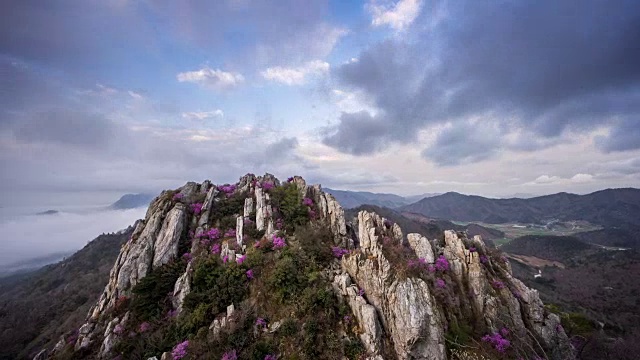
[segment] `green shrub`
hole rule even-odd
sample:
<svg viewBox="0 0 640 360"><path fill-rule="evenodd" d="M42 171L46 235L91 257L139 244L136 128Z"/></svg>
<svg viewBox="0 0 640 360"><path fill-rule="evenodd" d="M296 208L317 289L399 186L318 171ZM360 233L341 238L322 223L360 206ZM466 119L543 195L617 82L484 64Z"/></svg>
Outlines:
<svg viewBox="0 0 640 360"><path fill-rule="evenodd" d="M590 320L584 315L580 313L573 312L571 313L563 313L561 316L561 321L562 325L566 332L570 335L579 335L587 337L596 329L592 321Z"/></svg>
<svg viewBox="0 0 640 360"><path fill-rule="evenodd" d="M290 318L286 318L281 325L281 326L278 331L281 335L285 337L289 337L294 335L298 333L299 329L298 324L295 320Z"/></svg>
<svg viewBox="0 0 640 360"><path fill-rule="evenodd" d="M299 226L308 223L309 219L308 207L302 204L302 198L296 185L292 183L287 183L282 186L272 189L271 196L272 205L278 209L281 214L284 221L284 226L287 231L293 231Z"/></svg>
<svg viewBox="0 0 640 360"><path fill-rule="evenodd" d="M133 294L131 305L132 314L135 319L142 321L148 321L159 318L167 312L171 307L171 303L167 296L167 294L173 291L175 283L178 278L184 271L186 267L186 263L182 260L178 261L173 261L162 266L154 270L140 281L132 290Z"/></svg>
<svg viewBox="0 0 640 360"><path fill-rule="evenodd" d="M191 291L185 298L184 307L187 312L182 323L187 333L196 334L200 326L207 326L212 322L216 315L226 310L227 305L238 304L248 295L248 288L245 268L232 262L223 265L216 257L202 259L196 263L193 275Z"/></svg>
<svg viewBox="0 0 640 360"><path fill-rule="evenodd" d="M353 360L357 360L361 358L361 356L366 354L366 350L363 345L361 341L357 338L351 338L344 341L343 344L344 354L348 359Z"/></svg>
<svg viewBox="0 0 640 360"><path fill-rule="evenodd" d="M222 197L215 201L212 207L211 213L211 217L215 219L220 219L229 216L243 214L244 208L244 200L247 196L247 194L240 193L227 197L225 195L221 195ZM235 222L234 225L235 228Z"/></svg>
<svg viewBox="0 0 640 360"><path fill-rule="evenodd" d="M291 249L291 247L286 247L279 258L274 265L274 269L267 280L267 284L270 290L277 298L282 303L289 303L299 296L306 287L308 283L307 278L308 264L304 261L303 254L296 250Z"/></svg>
<svg viewBox="0 0 640 360"><path fill-rule="evenodd" d="M331 249L334 245L333 240L333 236L328 226L325 225L317 226L313 224L308 224L305 226L299 226L295 231L295 236L304 252L313 261L320 266L326 266L334 259Z"/></svg>

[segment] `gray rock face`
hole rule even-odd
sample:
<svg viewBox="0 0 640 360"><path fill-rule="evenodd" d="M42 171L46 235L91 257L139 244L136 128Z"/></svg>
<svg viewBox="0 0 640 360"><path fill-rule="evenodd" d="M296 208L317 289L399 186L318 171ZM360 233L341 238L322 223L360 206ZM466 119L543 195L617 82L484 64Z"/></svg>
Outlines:
<svg viewBox="0 0 640 360"><path fill-rule="evenodd" d="M320 185L308 186L303 178L295 176L292 181L296 186L300 192L302 197L306 197L313 200L316 208L318 217L327 221L335 240L336 245L343 246L348 246L350 240L347 236L346 222L343 208L331 194L323 192Z"/></svg>
<svg viewBox="0 0 640 360"><path fill-rule="evenodd" d="M212 208L214 204L214 199L219 192L216 186L209 188L207 195L203 204L202 211L201 215L198 222L198 226L201 227L205 226L208 222Z"/></svg>
<svg viewBox="0 0 640 360"><path fill-rule="evenodd" d="M419 234L412 233L407 235L408 244L409 244L416 254L418 258L423 258L428 263L434 263L435 259L434 253L429 240L425 237Z"/></svg>
<svg viewBox="0 0 640 360"><path fill-rule="evenodd" d="M215 319L211 324L209 328L214 338L219 336L220 332L234 321L235 306L232 304L227 307L226 314Z"/></svg>
<svg viewBox="0 0 640 360"><path fill-rule="evenodd" d="M418 257L424 258L427 263L434 263L438 253L443 253L451 269L447 272L460 287L465 286L466 290L448 294L458 298L453 302L459 309L446 308L442 302L435 301L434 291L421 278L404 278L395 273L394 268L384 256L380 239L383 229L383 219L374 214L360 211L358 217L360 252L342 258L342 266L365 292L367 300L376 308L384 329L392 338L396 355L400 359L446 359L444 348L445 311L450 312L449 316L459 316L455 312L465 313L464 308L468 303L475 319L482 319L487 333L496 332L506 326L513 334L524 334L520 340L527 348L535 348L538 342L542 344L548 357L555 360L573 359L575 355L564 331L558 326L559 320L555 314L546 314L536 290L530 289L511 275L511 268L505 259L489 257L488 264L481 263L479 252L489 254L479 235L470 240L461 238L455 231L445 231L444 246L435 248L435 244L419 234L408 234L407 241ZM394 227L390 230L394 238L399 239L400 232Z"/></svg>
<svg viewBox="0 0 640 360"><path fill-rule="evenodd" d="M238 216L236 219L236 241L240 249L243 245L243 232L244 220L243 216Z"/></svg>
<svg viewBox="0 0 640 360"><path fill-rule="evenodd" d="M365 299L358 294L357 286L352 284L349 274L345 273L335 276L333 286L337 293L345 298L350 308L362 330L360 338L369 356L373 358L378 358L382 359L381 354L381 348L382 328L379 321L375 307L367 303Z"/></svg>
<svg viewBox="0 0 640 360"><path fill-rule="evenodd" d="M443 316L432 295L427 284L421 279L413 278L402 279L396 275L390 263L382 253L382 245L378 230L384 227L384 221L378 215L362 211L358 215L360 252L343 258L342 266L364 292L365 296L381 316L382 327L389 333L394 345L394 351L398 359L446 359Z"/></svg>
<svg viewBox="0 0 640 360"><path fill-rule="evenodd" d="M43 349L34 356L33 360L46 360L48 357L48 351L47 349Z"/></svg>
<svg viewBox="0 0 640 360"><path fill-rule="evenodd" d="M185 228L186 216L186 209L184 205L180 203L177 203L174 208L170 210L166 217L161 230L156 239L154 246L153 268L159 267L167 263L168 261L177 257L178 248L179 242Z"/></svg>
<svg viewBox="0 0 640 360"><path fill-rule="evenodd" d="M191 284L192 264L193 263L189 262L186 269L184 273L179 277L174 286L172 302L174 307L177 311L177 316L181 313L185 297L190 293L191 289L190 284Z"/></svg>
<svg viewBox="0 0 640 360"><path fill-rule="evenodd" d="M249 218L254 209L254 204L252 196L245 199L243 214L244 218Z"/></svg>
<svg viewBox="0 0 640 360"><path fill-rule="evenodd" d="M265 195L262 188L255 188L256 208L256 230L265 230L266 225L266 221L268 214L266 193Z"/></svg>

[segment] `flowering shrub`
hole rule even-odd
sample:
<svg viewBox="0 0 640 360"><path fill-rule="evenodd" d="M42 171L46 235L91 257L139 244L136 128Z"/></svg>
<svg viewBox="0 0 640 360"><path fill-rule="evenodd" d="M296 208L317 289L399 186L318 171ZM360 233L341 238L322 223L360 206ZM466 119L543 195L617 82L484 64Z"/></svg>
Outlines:
<svg viewBox="0 0 640 360"><path fill-rule="evenodd" d="M229 258L228 254L227 256L226 254L223 258L223 263L227 264L226 263L228 262Z"/></svg>
<svg viewBox="0 0 640 360"><path fill-rule="evenodd" d="M173 197L173 201L178 201L183 199L184 195L181 193L176 193Z"/></svg>
<svg viewBox="0 0 640 360"><path fill-rule="evenodd" d="M441 288L446 288L446 284L444 280L440 278L437 278L435 282L436 287Z"/></svg>
<svg viewBox="0 0 640 360"><path fill-rule="evenodd" d="M172 356L174 360L179 360L183 358L187 355L187 349L189 345L189 342L190 341L186 340L176 345L175 346L172 351Z"/></svg>
<svg viewBox="0 0 640 360"><path fill-rule="evenodd" d="M189 252L185 253L184 253L182 257L183 258L188 262L190 262L192 259L192 254Z"/></svg>
<svg viewBox="0 0 640 360"><path fill-rule="evenodd" d="M275 355L270 354L265 356L264 360L277 360L277 356Z"/></svg>
<svg viewBox="0 0 640 360"><path fill-rule="evenodd" d="M236 350L232 350L227 352L222 356L221 360L236 360L238 359Z"/></svg>
<svg viewBox="0 0 640 360"><path fill-rule="evenodd" d="M234 237L236 236L236 232L235 229L231 229L227 230L224 234L224 237Z"/></svg>
<svg viewBox="0 0 640 360"><path fill-rule="evenodd" d="M275 227L278 230L282 230L284 226L284 222L282 218L280 218L276 220Z"/></svg>
<svg viewBox="0 0 640 360"><path fill-rule="evenodd" d="M386 219L384 221L384 226L388 228L391 228L393 224L392 223L392 222Z"/></svg>
<svg viewBox="0 0 640 360"><path fill-rule="evenodd" d="M148 322L144 322L140 324L139 329L138 329L140 333L143 333L149 330L150 330L151 326Z"/></svg>
<svg viewBox="0 0 640 360"><path fill-rule="evenodd" d="M194 203L196 204L192 204L191 207L192 210L195 215L199 215L201 213L203 205L202 203Z"/></svg>
<svg viewBox="0 0 640 360"><path fill-rule="evenodd" d="M287 183L289 183L293 182L294 178L295 177L290 177L287 179Z"/></svg>
<svg viewBox="0 0 640 360"><path fill-rule="evenodd" d="M211 246L211 253L214 254L219 254L221 252L221 248L219 244L216 243Z"/></svg>
<svg viewBox="0 0 640 360"><path fill-rule="evenodd" d="M267 326L267 323L265 319L261 318L257 318L256 321L256 325L263 328Z"/></svg>
<svg viewBox="0 0 640 360"><path fill-rule="evenodd" d="M242 256L236 258L236 260L237 264L241 265L245 260L246 259L246 255L242 255Z"/></svg>
<svg viewBox="0 0 640 360"><path fill-rule="evenodd" d="M280 249L285 247L286 245L285 239L277 236L274 236L273 240L272 241L274 250L275 249Z"/></svg>
<svg viewBox="0 0 640 360"><path fill-rule="evenodd" d="M428 268L428 266L425 259L424 258L420 258L417 260L408 260L407 265L410 268Z"/></svg>
<svg viewBox="0 0 640 360"><path fill-rule="evenodd" d="M488 257L484 255L481 255L480 257L480 261L483 265L484 264L488 262Z"/></svg>
<svg viewBox="0 0 640 360"><path fill-rule="evenodd" d="M358 295L361 296L363 296L365 293L364 289L360 288L358 291Z"/></svg>
<svg viewBox="0 0 640 360"><path fill-rule="evenodd" d="M177 316L178 312L176 308L175 310L169 310L166 315L167 318L172 318L176 316Z"/></svg>
<svg viewBox="0 0 640 360"><path fill-rule="evenodd" d="M469 251L472 252L476 252L477 251L476 247L473 247L473 246L469 248Z"/></svg>
<svg viewBox="0 0 640 360"><path fill-rule="evenodd" d="M122 334L124 331L124 327L122 325L118 324L114 327L113 332L114 333L119 335Z"/></svg>
<svg viewBox="0 0 640 360"><path fill-rule="evenodd" d="M302 201L303 205L308 206L313 206L314 204L313 200L310 198L304 198Z"/></svg>
<svg viewBox="0 0 640 360"><path fill-rule="evenodd" d="M504 327L502 329L501 327L500 334L504 337L508 336L510 332L508 328Z"/></svg>
<svg viewBox="0 0 640 360"><path fill-rule="evenodd" d="M506 349L510 347L510 341L504 338L503 337L500 333L496 333L492 335L486 335L482 337L482 341L486 342L492 345L498 352L503 353L507 350Z"/></svg>
<svg viewBox="0 0 640 360"><path fill-rule="evenodd" d="M216 240L220 238L221 236L221 231L217 228L212 228L205 234L212 240Z"/></svg>
<svg viewBox="0 0 640 360"><path fill-rule="evenodd" d="M493 280L491 283L492 287L496 289L503 289L505 286L503 282L498 280Z"/></svg>
<svg viewBox="0 0 640 360"><path fill-rule="evenodd" d="M254 277L254 273L252 269L250 269L246 271L246 275L249 280L253 279Z"/></svg>
<svg viewBox="0 0 640 360"><path fill-rule="evenodd" d="M270 190L274 188L274 184L271 182L263 182L261 185L264 190Z"/></svg>
<svg viewBox="0 0 640 360"><path fill-rule="evenodd" d="M232 185L226 184L225 185L219 186L218 189L227 195L229 195L235 192L236 188L236 185Z"/></svg>
<svg viewBox="0 0 640 360"><path fill-rule="evenodd" d="M349 250L339 247L332 247L332 252L334 257L338 258L342 258L343 255L349 254Z"/></svg>
<svg viewBox="0 0 640 360"><path fill-rule="evenodd" d="M449 270L449 263L447 259L442 255L437 259L436 258L435 267L436 269L443 272Z"/></svg>

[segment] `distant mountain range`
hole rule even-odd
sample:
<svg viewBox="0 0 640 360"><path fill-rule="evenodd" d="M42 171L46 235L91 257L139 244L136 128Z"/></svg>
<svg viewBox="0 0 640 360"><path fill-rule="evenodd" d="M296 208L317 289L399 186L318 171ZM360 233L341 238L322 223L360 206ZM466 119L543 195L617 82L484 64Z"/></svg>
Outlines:
<svg viewBox="0 0 640 360"><path fill-rule="evenodd" d="M543 224L556 220L564 221L577 220L584 220L604 227L604 229L582 234L578 237L590 242L613 246L640 247L640 189L628 188L604 190L585 195L561 193L526 199L494 199L451 192L421 200L415 203L400 207L401 211L421 214L429 217L456 221L498 224L506 223Z"/></svg>
<svg viewBox="0 0 640 360"><path fill-rule="evenodd" d="M390 208L396 208L407 205L424 198L439 195L434 193L428 193L404 197L398 195L385 193L377 193L356 191L338 190L323 188L324 191L333 195L343 208L355 208L362 205L372 205Z"/></svg>
<svg viewBox="0 0 640 360"><path fill-rule="evenodd" d="M640 226L640 189L624 188L604 190L585 195L561 193L526 199L495 199L449 192L441 195L423 199L415 203L404 206L400 210L418 213L426 216L457 221L463 221L467 222L476 221L496 224L513 222L524 223L535 223L544 224L550 220L557 219L562 221L577 220L584 220L607 227L616 227L628 225Z"/></svg>
<svg viewBox="0 0 640 360"><path fill-rule="evenodd" d="M139 193L135 194L125 194L118 200L114 203L109 206L110 209L117 210L133 209L134 208L147 207L153 199L154 199L155 195L146 193Z"/></svg>

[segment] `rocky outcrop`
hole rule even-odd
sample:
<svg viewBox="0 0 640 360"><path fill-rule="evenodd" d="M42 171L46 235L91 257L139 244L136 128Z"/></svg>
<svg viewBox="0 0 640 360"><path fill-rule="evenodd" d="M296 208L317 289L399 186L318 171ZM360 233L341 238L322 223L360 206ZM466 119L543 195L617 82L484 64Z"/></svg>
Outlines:
<svg viewBox="0 0 640 360"><path fill-rule="evenodd" d="M172 301L173 305L176 310L178 315L182 312L182 308L184 301L185 297L189 294L191 290L191 286L192 264L193 263L189 262L185 271L178 279L175 284L172 296Z"/></svg>
<svg viewBox="0 0 640 360"><path fill-rule="evenodd" d="M344 211L342 207L332 195L327 193L323 192L320 185L308 186L303 178L297 176L292 178L292 182L296 185L302 197L312 199L317 209L317 216L327 221L335 240L336 245L345 246L354 245L349 241L353 241L347 235L346 221L344 215Z"/></svg>
<svg viewBox="0 0 640 360"><path fill-rule="evenodd" d="M360 327L361 332L360 339L365 347L371 359L382 360L381 352L382 336L382 328L379 321L375 307L369 304L362 296L358 294L359 290L356 285L352 284L350 276L345 273L335 276L333 284L334 288L339 295L345 298Z"/></svg>
<svg viewBox="0 0 640 360"><path fill-rule="evenodd" d="M546 313L537 293L512 276L508 261L490 253L479 236L469 239L463 234L447 230L443 238L431 240L420 234L411 233L405 237L400 226L370 212L361 211L353 223L347 222L342 208L332 195L323 192L320 185L309 185L299 176L288 180L296 186L312 219L329 227L341 258L322 270L323 277L331 279L336 294L348 307L353 315L348 321L356 322L358 335L367 353L367 359L447 359L447 333L453 325L468 324L476 333L493 334L506 327L514 336L511 342L554 360L573 359L572 349L556 315ZM216 205L232 195L236 214L226 214L224 231L235 229L235 236L216 237L216 251L225 262L236 262L248 248L243 234L250 229L245 223L254 213L256 229L265 231L267 237L275 233L274 223L279 214L272 207L269 183L278 186L280 182L270 174L260 177L248 173L237 182L233 195L229 188L219 188L207 181L202 184L188 183L177 191L166 191L153 201L144 219L137 223L131 239L123 247L111 271L108 284L80 330L75 346L76 350L86 348L93 343L101 346L98 355L106 359L120 338L120 329L126 327L129 315L110 311L121 299L132 296L131 289L153 270L178 258L180 249L190 249L194 260L212 252L210 239L200 236L215 227L220 227L223 221L211 218ZM181 313L185 298L191 291L194 261L177 263L187 267L174 284L173 292L167 295L177 313ZM234 306L230 304L226 313L218 315L210 325L211 334L216 337L237 318ZM196 202L202 202L202 212L194 211L192 206ZM273 322L267 331L276 332L280 322ZM247 195L243 202L236 198L239 194ZM297 246L294 239L290 243L286 246Z"/></svg>
<svg viewBox="0 0 640 360"><path fill-rule="evenodd" d="M178 250L179 242L185 228L186 210L184 204L180 203L177 203L174 208L169 211L166 217L161 230L156 239L154 246L154 250L153 267L156 268L165 264L170 260L176 258L178 254Z"/></svg>
<svg viewBox="0 0 640 360"><path fill-rule="evenodd" d="M417 257L424 259L428 263L434 263L435 258L431 244L427 238L419 234L413 233L407 235L408 244L409 244L416 254Z"/></svg>
<svg viewBox="0 0 640 360"><path fill-rule="evenodd" d="M398 359L446 359L445 333L451 321L458 323L478 319L470 325L491 335L507 328L514 351L532 351L552 359L573 359L572 349L556 315L546 313L536 291L528 288L512 276L506 259L489 254L481 238L477 236L471 240L453 231L446 231L443 243L431 241L418 234L408 234L407 244L421 261L414 260L413 265L396 263L408 259L393 259L394 263L385 255L385 246L403 247L401 231L375 214L362 211L357 216L359 250L343 257L341 264L345 274L337 275L333 286L341 289L341 294L348 299L354 293L347 290L352 279L366 299L376 310L384 333L389 334L393 344L393 351ZM408 277L397 270L403 267L420 266L424 275ZM351 299L349 305L360 322L362 305ZM362 341L366 344L374 337L375 331L364 331ZM435 280L436 276L441 282L439 288L425 279L431 277ZM367 350L371 352L378 350L367 346ZM390 238L395 238L396 245L391 244Z"/></svg>
<svg viewBox="0 0 640 360"><path fill-rule="evenodd" d="M384 255L382 249L382 239L378 232L384 228L384 220L377 215L363 211L358 214L360 252L344 257L342 261L343 268L355 281L362 290L367 300L373 305L380 316L382 325L391 338L396 356L400 359L446 359L444 332L444 318L428 286L421 278L400 278L393 269L392 265ZM396 230L395 235L399 235Z"/></svg>
<svg viewBox="0 0 640 360"><path fill-rule="evenodd" d="M235 318L234 319L235 306L232 304L228 306L227 305L226 314L220 316L213 321L210 326L209 329L214 337L217 337L223 329L230 325L234 322Z"/></svg>
<svg viewBox="0 0 640 360"><path fill-rule="evenodd" d="M198 226L201 227L205 226L209 220L211 211L214 204L214 199L219 193L218 188L212 185L207 192L202 208L202 212L198 222Z"/></svg>

